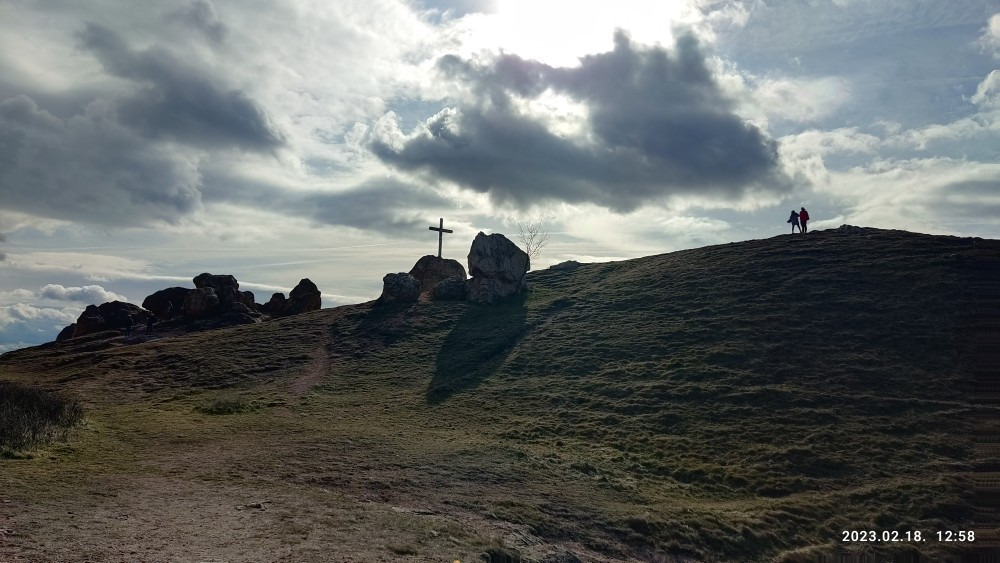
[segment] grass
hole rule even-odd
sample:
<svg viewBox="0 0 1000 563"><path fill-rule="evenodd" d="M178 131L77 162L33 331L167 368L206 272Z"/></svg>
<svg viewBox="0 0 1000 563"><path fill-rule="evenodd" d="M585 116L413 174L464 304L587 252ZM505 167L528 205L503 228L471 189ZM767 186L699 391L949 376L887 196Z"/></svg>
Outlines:
<svg viewBox="0 0 1000 563"><path fill-rule="evenodd" d="M83 417L83 409L79 403L58 394L21 384L0 381L0 455L11 456L18 452L46 444L70 428L80 423Z"/></svg>
<svg viewBox="0 0 1000 563"><path fill-rule="evenodd" d="M489 548L533 558L570 553L582 560L689 558L714 561L755 560L808 561L870 547L884 557L943 557L951 547L936 543L860 546L839 543L841 530L957 530L970 516L968 414L960 323L969 314L962 263L948 257L966 252L969 240L872 229L867 235L844 235L830 231L710 247L614 263L582 265L573 271L529 273L530 294L494 306L426 302L375 308L365 304L310 313L267 323L126 346L87 341L18 351L0 357L0 378L70 386L87 399L89 426L74 451L52 453L59 462L0 471L0 485L17 484L26 504L56 493L72 474L122 481L168 477L179 482L260 491L261 498L294 497L297 504L283 548L291 558L307 559L327 545L345 545L373 559L470 560ZM389 534L366 542L336 532L352 527ZM322 368L317 385L299 393L302 374ZM427 507L426 515L391 508Z"/></svg>

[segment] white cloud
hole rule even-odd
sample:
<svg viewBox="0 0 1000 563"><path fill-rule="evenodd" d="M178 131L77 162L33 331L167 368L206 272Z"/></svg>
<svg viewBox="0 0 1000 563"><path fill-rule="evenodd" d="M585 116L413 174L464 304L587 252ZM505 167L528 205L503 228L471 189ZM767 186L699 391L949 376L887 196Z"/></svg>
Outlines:
<svg viewBox="0 0 1000 563"><path fill-rule="evenodd" d="M59 284L49 284L42 287L40 291L40 297L60 301L78 301L90 304L99 304L112 301L129 301L126 297L106 290L99 285L90 285L79 287L65 287Z"/></svg>
<svg viewBox="0 0 1000 563"><path fill-rule="evenodd" d="M851 90L849 81L841 77L795 78L765 78L757 80L753 92L753 96L761 111L771 117L799 123L814 122L831 116L851 100Z"/></svg>
<svg viewBox="0 0 1000 563"><path fill-rule="evenodd" d="M987 23L979 40L980 46L987 52L992 53L993 57L1000 59L1000 13L996 13L991 16Z"/></svg>
<svg viewBox="0 0 1000 563"><path fill-rule="evenodd" d="M971 98L972 102L984 108L991 108L1000 109L1000 70L994 70L978 85L976 93Z"/></svg>
<svg viewBox="0 0 1000 563"><path fill-rule="evenodd" d="M75 307L56 308L46 307L39 307L25 303L17 303L12 305L0 306L0 353L26 346L36 345L54 340L59 331L75 321L83 309Z"/></svg>

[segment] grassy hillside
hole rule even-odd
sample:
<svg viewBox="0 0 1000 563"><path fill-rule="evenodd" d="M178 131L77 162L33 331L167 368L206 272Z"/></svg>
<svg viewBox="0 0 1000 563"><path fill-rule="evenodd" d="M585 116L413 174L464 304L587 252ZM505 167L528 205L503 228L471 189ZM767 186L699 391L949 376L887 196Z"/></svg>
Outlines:
<svg viewBox="0 0 1000 563"><path fill-rule="evenodd" d="M967 265L971 253L1000 253L997 242L869 229L851 234L828 231L709 247L562 271L531 272L529 295L497 306L426 302L381 308L364 304L314 312L266 323L125 345L106 334L0 355L0 380L33 384L70 394L84 404L87 422L64 442L0 464L0 559L182 559L393 561L471 561L488 552L494 560L571 561L808 560L834 553L946 556L958 553L956 545L937 541L936 530L966 530L972 515L970 416L978 409L966 401L969 379L961 328L970 316ZM922 531L924 542L841 543L844 530Z"/></svg>

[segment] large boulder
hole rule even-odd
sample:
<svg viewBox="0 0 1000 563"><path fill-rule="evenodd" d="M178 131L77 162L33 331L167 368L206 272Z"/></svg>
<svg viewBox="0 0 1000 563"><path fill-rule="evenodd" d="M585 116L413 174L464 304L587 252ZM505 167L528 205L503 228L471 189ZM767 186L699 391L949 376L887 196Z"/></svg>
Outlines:
<svg viewBox="0 0 1000 563"><path fill-rule="evenodd" d="M500 299L527 290L526 274L530 267L529 256L502 234L496 233L489 235L479 232L474 240L468 256L469 272L472 277L468 284L468 298L473 301L484 303L493 303Z"/></svg>
<svg viewBox="0 0 1000 563"><path fill-rule="evenodd" d="M410 271L409 274L418 280L421 285L421 292L427 292L432 290L436 284L449 278L456 277L460 278L464 282L468 278L465 269L459 261L451 259L446 259L431 255L426 255L419 259Z"/></svg>
<svg viewBox="0 0 1000 563"><path fill-rule="evenodd" d="M153 313L157 318L166 320L181 313L181 308L187 295L191 290L190 288L176 287L170 287L156 292L146 297L141 304L143 308ZM172 311L168 316L168 309Z"/></svg>
<svg viewBox="0 0 1000 563"><path fill-rule="evenodd" d="M408 273L390 273L385 275L383 279L383 291L376 303L381 304L414 302L418 300L421 292L421 286L419 281L414 277Z"/></svg>
<svg viewBox="0 0 1000 563"><path fill-rule="evenodd" d="M136 305L119 301L114 301L95 306L90 304L78 318L72 337L78 337L106 330L124 330L131 323L134 327L144 324L150 313Z"/></svg>
<svg viewBox="0 0 1000 563"><path fill-rule="evenodd" d="M76 323L72 323L60 331L56 338L56 342L60 342L72 338L76 328Z"/></svg>
<svg viewBox="0 0 1000 563"><path fill-rule="evenodd" d="M441 281L434 285L430 295L433 301L458 301L465 300L467 296L467 286L465 276L454 276Z"/></svg>
<svg viewBox="0 0 1000 563"><path fill-rule="evenodd" d="M279 316L283 314L287 306L287 299L283 293L278 292L273 294L268 302L260 306L261 312L274 316Z"/></svg>
<svg viewBox="0 0 1000 563"><path fill-rule="evenodd" d="M186 296L181 308L182 315L187 319L197 319L215 315L219 312L220 300L212 287L202 287L190 291Z"/></svg>
<svg viewBox="0 0 1000 563"><path fill-rule="evenodd" d="M193 278L193 282L196 288L200 289L210 287L218 293L221 288L228 287L237 290L239 289L239 284L235 277L231 275L215 275L208 273L203 273Z"/></svg>
<svg viewBox="0 0 1000 563"><path fill-rule="evenodd" d="M321 292L313 282L307 278L304 278L292 289L289 295L289 299L284 314L292 315L321 309Z"/></svg>

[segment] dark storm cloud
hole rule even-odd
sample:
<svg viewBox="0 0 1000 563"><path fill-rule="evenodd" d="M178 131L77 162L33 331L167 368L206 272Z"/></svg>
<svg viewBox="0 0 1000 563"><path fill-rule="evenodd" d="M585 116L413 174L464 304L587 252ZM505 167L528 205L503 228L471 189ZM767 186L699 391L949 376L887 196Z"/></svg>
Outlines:
<svg viewBox="0 0 1000 563"><path fill-rule="evenodd" d="M284 136L271 123L264 109L242 92L219 85L210 71L181 60L170 51L160 46L154 46L142 51L133 51L115 31L89 22L79 36L82 47L93 54L108 73L135 83L134 88L115 100L117 120L151 138L169 138L205 148L236 147L249 150L265 151L284 144Z"/></svg>
<svg viewBox="0 0 1000 563"><path fill-rule="evenodd" d="M172 222L199 206L198 174L194 161L146 142L132 131L117 124L109 113L106 103L93 102L84 113L65 120L40 109L32 98L22 95L0 101L0 199L4 207L44 217L109 226L134 226L156 221Z"/></svg>
<svg viewBox="0 0 1000 563"><path fill-rule="evenodd" d="M223 43L228 33L228 28L219 18L213 4L206 0L194 0L186 6L170 14L169 19L183 24L186 28L196 30L202 33L214 43Z"/></svg>
<svg viewBox="0 0 1000 563"><path fill-rule="evenodd" d="M302 217L323 225L342 226L385 233L411 233L425 224L426 219L414 219L415 213L453 206L452 202L432 192L392 178L370 179L343 191L336 192L308 191L295 191L227 176L225 172L205 175L204 202L223 202Z"/></svg>
<svg viewBox="0 0 1000 563"><path fill-rule="evenodd" d="M739 198L752 188L787 189L787 181L778 170L777 143L734 113L734 102L725 97L706 63L704 52L692 34L682 35L673 49L636 47L623 32L617 32L613 51L582 58L579 68L559 68L505 54L486 67L451 56L442 57L438 66L445 76L471 87L475 100L438 113L409 137L381 131L374 136L370 147L383 161L405 170L426 172L491 195L495 201L526 205L546 199L573 202L591 202L623 212L670 195L698 194L725 199ZM514 98L533 99L549 89L587 105L594 142L563 138L518 110Z"/></svg>

